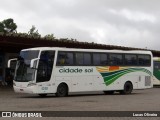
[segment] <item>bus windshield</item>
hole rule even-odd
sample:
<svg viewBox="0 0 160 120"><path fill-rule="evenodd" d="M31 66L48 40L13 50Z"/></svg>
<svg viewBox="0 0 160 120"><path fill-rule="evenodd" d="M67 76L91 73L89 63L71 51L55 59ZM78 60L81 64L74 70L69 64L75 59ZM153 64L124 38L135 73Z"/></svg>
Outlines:
<svg viewBox="0 0 160 120"><path fill-rule="evenodd" d="M154 61L154 69L156 69L160 70L160 61Z"/></svg>
<svg viewBox="0 0 160 120"><path fill-rule="evenodd" d="M13 80L20 82L27 82L33 80L34 80L35 76L35 69L30 68L30 63L32 59L37 58L38 58L39 52L38 50L30 50L28 51L22 51L21 50L20 55L17 62L15 74L15 79Z"/></svg>

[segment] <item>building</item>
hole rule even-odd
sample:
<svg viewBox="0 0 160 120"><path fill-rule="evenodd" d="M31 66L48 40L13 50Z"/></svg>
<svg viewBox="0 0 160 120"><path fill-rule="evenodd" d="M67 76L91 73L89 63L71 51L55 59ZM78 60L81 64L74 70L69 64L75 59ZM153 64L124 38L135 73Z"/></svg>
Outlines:
<svg viewBox="0 0 160 120"><path fill-rule="evenodd" d="M5 34L1 33L0 36L0 81L6 81L9 79L14 79L12 78L11 78L10 74L13 74L13 70L7 69L7 64L8 60L13 58L18 57L18 55L21 49L29 48L34 47L63 47L74 48L93 49L105 49L109 50L113 49L126 50L147 50L149 49L132 48L130 47L116 46L101 44L92 43L84 42L79 42L75 40L61 39L53 39L37 38L23 34ZM152 50L153 56L160 57L160 51Z"/></svg>

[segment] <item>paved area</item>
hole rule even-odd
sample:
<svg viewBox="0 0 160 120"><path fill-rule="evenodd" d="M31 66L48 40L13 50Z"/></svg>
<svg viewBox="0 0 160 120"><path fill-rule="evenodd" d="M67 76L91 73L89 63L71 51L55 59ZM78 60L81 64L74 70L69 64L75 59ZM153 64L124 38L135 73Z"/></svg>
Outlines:
<svg viewBox="0 0 160 120"><path fill-rule="evenodd" d="M114 95L105 95L101 92L97 92L81 93L71 94L67 97L64 97L60 98L54 96L56 95L50 95L44 98L42 98L37 95L24 94L20 94L14 93L12 89L0 89L0 111L160 111L160 88L151 88L153 89L138 90L134 90L132 94L130 95L119 95L118 93ZM58 118L56 119L60 119L62 118ZM110 118L110 120L114 119ZM102 119L102 116L101 118L98 119ZM82 118L77 118L80 119ZM153 118L156 119L158 118Z"/></svg>

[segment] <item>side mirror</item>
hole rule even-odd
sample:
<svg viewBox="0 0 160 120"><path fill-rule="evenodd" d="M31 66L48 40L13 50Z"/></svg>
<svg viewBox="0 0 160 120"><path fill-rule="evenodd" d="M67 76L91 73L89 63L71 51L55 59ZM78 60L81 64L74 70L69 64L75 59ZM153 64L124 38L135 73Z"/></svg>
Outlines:
<svg viewBox="0 0 160 120"><path fill-rule="evenodd" d="M30 68L36 68L38 60L40 59L38 58L34 58L36 59L32 59L30 63Z"/></svg>
<svg viewBox="0 0 160 120"><path fill-rule="evenodd" d="M8 64L7 67L10 68L11 66L11 62L16 61L17 61L17 58L12 59L8 60Z"/></svg>

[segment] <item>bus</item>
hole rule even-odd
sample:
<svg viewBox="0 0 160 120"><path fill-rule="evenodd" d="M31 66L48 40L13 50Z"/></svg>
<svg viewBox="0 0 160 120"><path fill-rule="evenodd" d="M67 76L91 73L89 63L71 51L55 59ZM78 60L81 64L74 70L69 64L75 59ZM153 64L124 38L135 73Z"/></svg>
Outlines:
<svg viewBox="0 0 160 120"><path fill-rule="evenodd" d="M160 84L160 58L159 57L155 57L153 58L154 64L153 77L153 85L155 86L159 86Z"/></svg>
<svg viewBox="0 0 160 120"><path fill-rule="evenodd" d="M111 50L84 49L67 48L49 47L39 47L37 48L33 48L21 50L19 57L8 61L8 65L9 67L12 60L17 60L14 77L13 84L14 91L18 93L25 93L36 94L44 97L49 94L55 94L59 97L63 97L68 95L68 93L78 92L97 91L102 91L106 94L113 94L114 92L118 92L121 94L130 94L135 89L142 89L149 88L153 87L152 81L153 69L153 59L151 51L133 51Z"/></svg>

